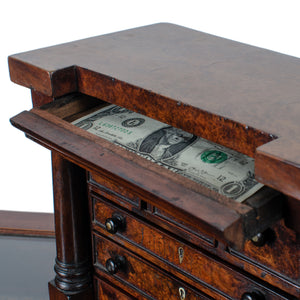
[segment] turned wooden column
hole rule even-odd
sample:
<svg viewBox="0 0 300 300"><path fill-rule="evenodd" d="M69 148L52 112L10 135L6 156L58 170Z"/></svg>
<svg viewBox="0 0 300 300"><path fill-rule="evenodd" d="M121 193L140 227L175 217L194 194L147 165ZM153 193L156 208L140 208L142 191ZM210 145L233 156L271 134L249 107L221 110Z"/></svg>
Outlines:
<svg viewBox="0 0 300 300"><path fill-rule="evenodd" d="M57 255L54 268L56 275L55 279L49 283L49 288L50 300L61 300L65 299L72 300L78 299L87 300L93 299L93 292L91 270L92 264L91 257L90 223L89 219L86 180L86 174L85 170L65 159L53 150L52 155L53 183L55 220L56 244Z"/></svg>

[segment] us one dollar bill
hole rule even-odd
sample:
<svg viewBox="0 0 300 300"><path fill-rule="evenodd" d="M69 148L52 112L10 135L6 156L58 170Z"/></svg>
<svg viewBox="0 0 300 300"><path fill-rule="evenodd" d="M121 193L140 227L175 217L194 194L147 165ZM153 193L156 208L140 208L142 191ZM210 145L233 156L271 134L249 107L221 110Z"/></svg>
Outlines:
<svg viewBox="0 0 300 300"><path fill-rule="evenodd" d="M242 202L260 189L263 185L257 182L254 178L254 159L230 149L171 126L115 105L110 105L81 118L73 122L74 125L112 142L147 159L167 168L176 173L186 177L210 189L238 202Z"/></svg>

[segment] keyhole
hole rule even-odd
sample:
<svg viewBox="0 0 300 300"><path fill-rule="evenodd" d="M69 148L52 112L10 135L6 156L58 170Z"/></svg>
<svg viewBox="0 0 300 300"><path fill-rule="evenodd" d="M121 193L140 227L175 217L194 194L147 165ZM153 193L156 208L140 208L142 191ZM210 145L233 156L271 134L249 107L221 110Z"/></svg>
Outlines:
<svg viewBox="0 0 300 300"><path fill-rule="evenodd" d="M181 288L180 286L179 291L180 300L185 300L186 296L186 293L184 288L182 286Z"/></svg>
<svg viewBox="0 0 300 300"><path fill-rule="evenodd" d="M183 260L184 256L184 249L181 247L178 248L179 263L181 264Z"/></svg>

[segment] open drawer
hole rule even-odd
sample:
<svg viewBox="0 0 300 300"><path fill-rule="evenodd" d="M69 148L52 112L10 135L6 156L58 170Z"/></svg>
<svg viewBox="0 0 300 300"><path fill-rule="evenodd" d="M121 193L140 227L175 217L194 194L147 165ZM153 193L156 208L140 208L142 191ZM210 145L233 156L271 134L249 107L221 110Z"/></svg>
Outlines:
<svg viewBox="0 0 300 300"><path fill-rule="evenodd" d="M89 171L117 181L125 182L133 190L150 204L167 212L183 222L208 233L215 238L219 239L238 249L242 247L245 241L265 230L275 222L282 217L282 204L283 196L274 190L264 187L248 198L240 203L223 195L219 194L200 184L167 169L117 145L72 124L73 121L104 107L109 104L98 99L78 93L68 95L58 98L52 102L39 108L34 108L30 111L24 111L10 120L12 124L23 131L30 138L46 147L59 153L64 157Z"/></svg>

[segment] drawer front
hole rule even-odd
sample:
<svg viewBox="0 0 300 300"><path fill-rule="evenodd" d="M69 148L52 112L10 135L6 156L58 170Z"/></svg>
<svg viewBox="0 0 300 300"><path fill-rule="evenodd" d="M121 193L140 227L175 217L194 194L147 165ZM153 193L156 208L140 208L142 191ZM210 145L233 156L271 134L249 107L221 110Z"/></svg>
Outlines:
<svg viewBox="0 0 300 300"><path fill-rule="evenodd" d="M140 213L143 217L148 218L152 222L159 223L159 226L169 227L173 232L179 229L178 234L185 237L183 238L207 248L215 247L217 241L207 233L204 232L192 227L191 225L187 226L184 222L166 213L162 210L155 207L147 203L148 199L130 188L126 182L121 180L115 181L115 179L97 175L94 173L89 173L89 185L91 190L111 201L116 203L124 208Z"/></svg>
<svg viewBox="0 0 300 300"><path fill-rule="evenodd" d="M107 234L116 241L135 252L148 257L146 258L157 264L157 261L153 257L159 257L160 263L163 263L162 267L166 269L170 272L176 268L177 272L183 273L191 279L197 282L196 287L208 294L213 295L215 292L231 299L240 299L242 294L252 290L261 290L264 294L269 295L267 299L286 299L274 294L254 281L250 280L247 276L235 271L230 267L223 264L219 261L209 256L189 245L173 237L161 230L104 201L94 198L94 215L95 229L100 231L104 234ZM113 216L121 216L124 221L123 229L115 234L110 234L105 231L105 221Z"/></svg>
<svg viewBox="0 0 300 300"><path fill-rule="evenodd" d="M165 211L157 208L158 207L153 207L153 209L152 213L148 218L153 222L161 224L169 224L173 228L179 228L181 232L182 231L188 232L187 233L187 235L183 237L186 240L191 242L191 243L199 245L207 249L212 250L209 248L215 248L217 245L218 241L212 237L207 234L205 234L190 225L188 225L184 222L169 214ZM192 237L193 236L197 237L196 238L196 239ZM196 240L199 240L200 238L200 243Z"/></svg>
<svg viewBox="0 0 300 300"><path fill-rule="evenodd" d="M248 258L257 262L287 277L300 284L300 249L299 236L297 239L297 234L293 231L284 226L283 221L278 223L271 229L265 233L265 243L260 247L255 246L251 241L247 242L244 247L243 252L240 253Z"/></svg>
<svg viewBox="0 0 300 300"><path fill-rule="evenodd" d="M261 245L256 245L249 240L245 245L243 251L239 252L229 248L229 254L228 258L230 261L243 267L243 269L264 280L300 298L300 258L299 237L296 233L285 226L283 221L281 221L265 232L260 239Z"/></svg>
<svg viewBox="0 0 300 300"><path fill-rule="evenodd" d="M94 235L95 264L96 270L100 275L108 270L107 264L109 260L117 264L118 261L123 261L119 265L117 272L112 276L118 280L136 290L140 290L138 291L147 298L160 300L183 300L187 299L191 300L210 299L200 292L195 290L186 284L176 279L155 266L146 261L124 248L119 246L99 235ZM224 299L222 296L220 299Z"/></svg>
<svg viewBox="0 0 300 300"><path fill-rule="evenodd" d="M159 209L160 214L157 213L159 210L140 198L132 191L130 192L119 185L118 189L123 191L125 196L120 195L106 186L110 187L115 184L110 180L105 179L107 178L102 178L103 184L105 180L106 187L98 184L100 183L94 181L94 178L101 179L90 174L90 179L88 184L91 197L96 199L99 198L109 200L109 202L133 212L143 218L160 227L173 233L187 241L206 249L209 251L217 246L217 241L206 233L186 225L175 218L164 213L164 218L160 215L164 212ZM132 197L131 199L127 198L128 195Z"/></svg>
<svg viewBox="0 0 300 300"><path fill-rule="evenodd" d="M95 284L96 298L98 300L132 300L137 299L132 296L127 294L126 294L122 290L122 292L118 289L98 278L95 278L94 283Z"/></svg>
<svg viewBox="0 0 300 300"><path fill-rule="evenodd" d="M96 190L97 193L106 198L112 201L116 201L116 199L121 206L125 208L130 210L134 209L138 209L140 207L140 203L143 199L133 191L130 188L126 182L119 179L117 180L113 178L109 178L102 175L102 176L93 173L89 173L89 183L92 189Z"/></svg>

